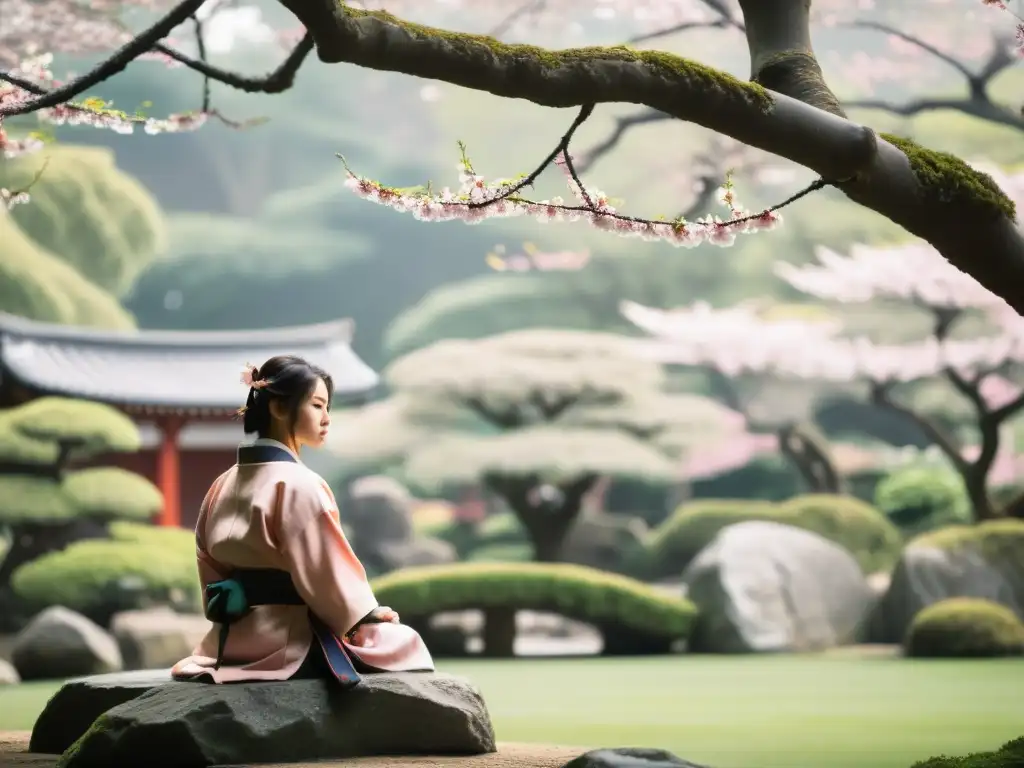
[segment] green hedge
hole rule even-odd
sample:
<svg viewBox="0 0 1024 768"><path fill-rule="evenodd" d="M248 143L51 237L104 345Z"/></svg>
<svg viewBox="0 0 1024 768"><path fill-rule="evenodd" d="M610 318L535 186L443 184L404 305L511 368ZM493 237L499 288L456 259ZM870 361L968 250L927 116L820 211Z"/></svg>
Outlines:
<svg viewBox="0 0 1024 768"><path fill-rule="evenodd" d="M997 751L973 753L965 756L937 756L914 764L911 768L1019 768L1024 765L1024 737L1020 737L1005 744Z"/></svg>
<svg viewBox="0 0 1024 768"><path fill-rule="evenodd" d="M446 611L500 607L549 611L599 626L618 626L630 631L659 637L688 638L697 610L688 600L662 593L643 583L629 578L581 566L543 563L460 563L448 565L402 569L375 580L373 588L378 601L409 617L424 618Z"/></svg>
<svg viewBox="0 0 1024 768"><path fill-rule="evenodd" d="M970 522L971 507L963 481L959 474L948 468L927 466L911 466L895 470L880 481L875 490L875 505L899 528L907 534L915 534L951 524Z"/></svg>
<svg viewBox="0 0 1024 768"><path fill-rule="evenodd" d="M846 548L856 559L866 573L889 570L898 558L902 543L900 532L874 507L854 497L822 494L796 496L782 503L733 499L698 500L681 506L668 520L654 531L641 557L646 561L632 570L648 578L657 579L678 576L697 555L723 528L735 523L749 521L772 521L797 527L816 533Z"/></svg>
<svg viewBox="0 0 1024 768"><path fill-rule="evenodd" d="M957 597L940 601L924 608L914 618L903 642L906 656L940 658L990 657L1024 655L1024 623L1012 610L998 603L978 598Z"/></svg>
<svg viewBox="0 0 1024 768"><path fill-rule="evenodd" d="M52 605L61 605L81 613L104 625L116 611L150 604L170 603L194 610L201 606L195 552L194 534L186 530L120 522L110 526L111 539L81 540L61 551L45 555L16 569L12 576L12 587L17 597L36 610Z"/></svg>

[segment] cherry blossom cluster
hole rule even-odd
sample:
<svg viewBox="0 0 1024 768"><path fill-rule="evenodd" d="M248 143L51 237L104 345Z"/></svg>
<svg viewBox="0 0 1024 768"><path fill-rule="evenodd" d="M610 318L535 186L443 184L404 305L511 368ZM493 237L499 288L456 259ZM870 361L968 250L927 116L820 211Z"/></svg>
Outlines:
<svg viewBox="0 0 1024 768"><path fill-rule="evenodd" d="M577 271L583 269L591 260L590 250L550 252L541 251L532 243L523 243L522 253L506 254L505 245L498 245L485 256L486 264L496 271L526 272L531 271Z"/></svg>
<svg viewBox="0 0 1024 768"><path fill-rule="evenodd" d="M639 356L665 364L712 368L728 377L752 374L796 372L811 358L817 365L818 352L843 329L841 324L829 318L814 321L792 318L766 318L756 304L752 303L725 308L715 308L704 302L698 302L688 307L664 310L642 305L631 301L620 303L620 313L631 323L648 334L650 339L636 341L635 350Z"/></svg>
<svg viewBox="0 0 1024 768"><path fill-rule="evenodd" d="M621 310L624 317L651 337L637 342L636 354L665 364L712 368L728 377L768 374L790 378L843 382L865 379L878 383L915 381L952 369L969 378L982 377L1011 363L1024 363L1024 337L1018 326L990 336L973 339L937 339L933 337L909 344L881 344L864 337L849 338L838 336L842 326L834 320L783 319L766 318L750 305L718 310L702 304L667 311L624 301Z"/></svg>
<svg viewBox="0 0 1024 768"><path fill-rule="evenodd" d="M1004 11L1010 14L1014 19L1014 27L1015 31L1014 38L1016 49L1019 55L1024 55L1024 19L1017 14L1010 10L1006 3L1001 0L981 0L984 5Z"/></svg>
<svg viewBox="0 0 1024 768"><path fill-rule="evenodd" d="M526 184L520 179L487 180L474 169L463 148L462 161L458 164L460 187L456 193L447 187L435 192L431 187L408 189L391 188L356 174L345 164L347 175L346 187L363 199L411 214L419 220L431 222L458 220L468 224L476 224L490 218L528 215L543 223L582 221L602 230L652 241L664 241L676 246L694 247L704 242L722 246L732 245L737 234L770 230L780 225L782 216L770 208L757 214L748 214L737 203L731 179L727 178L718 193L719 201L732 213L729 220L708 216L691 223L681 218L673 220L650 220L620 214L605 192L583 187L576 176L570 160L563 151L554 162L564 172L567 184L577 204L569 204L561 197L535 201L520 196L519 192Z"/></svg>
<svg viewBox="0 0 1024 768"><path fill-rule="evenodd" d="M85 125L125 134L132 134L136 127L141 127L147 134L174 133L195 130L207 122L208 114L200 112L176 114L162 119L147 117L139 113L130 114L114 109L103 100L90 98L81 101L59 105L32 113L39 121L55 125ZM51 88L60 85L51 71L52 54L45 54L23 61L10 74L32 82L42 87ZM0 149L6 159L41 149L44 144L39 133L31 133L20 139L9 136L0 119ZM6 81L0 81L0 106L33 99L34 95Z"/></svg>

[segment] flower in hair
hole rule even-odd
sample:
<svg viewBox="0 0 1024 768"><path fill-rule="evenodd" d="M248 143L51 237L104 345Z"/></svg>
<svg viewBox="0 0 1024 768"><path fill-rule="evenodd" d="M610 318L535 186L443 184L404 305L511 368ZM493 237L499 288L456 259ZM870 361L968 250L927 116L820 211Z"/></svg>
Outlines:
<svg viewBox="0 0 1024 768"><path fill-rule="evenodd" d="M253 389L260 389L269 385L269 381L265 379L258 379L258 368L247 363L241 374L240 379L243 384Z"/></svg>

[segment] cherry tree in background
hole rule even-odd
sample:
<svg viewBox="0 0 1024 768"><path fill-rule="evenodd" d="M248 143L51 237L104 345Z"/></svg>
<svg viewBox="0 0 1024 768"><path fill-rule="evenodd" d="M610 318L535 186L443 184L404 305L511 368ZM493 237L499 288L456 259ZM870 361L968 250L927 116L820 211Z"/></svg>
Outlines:
<svg viewBox="0 0 1024 768"><path fill-rule="evenodd" d="M307 31L276 72L262 78L245 77L208 64L201 35L193 57L171 44L185 24L199 30L214 0L190 0L147 6L96 0L75 17L89 23L115 15L117 23L127 23L126 9L163 14L87 73L57 85L43 58L16 72L0 71L4 87L0 103L5 155L26 139L10 133L12 118L39 113L52 121L81 123L116 129L175 130L214 115L205 87L202 108L188 119L158 119L118 112L88 93L140 58L167 57L210 80L252 92L276 93L290 86L301 63L315 47L319 60L426 78L552 108L577 108L577 115L549 155L529 175L486 180L463 153L459 166L463 190L400 190L350 172L354 192L430 221L459 220L472 224L492 216L527 215L549 221L578 220L614 233L656 239L687 247L706 241L728 246L738 234L772 228L779 222L778 209L828 185L931 243L937 251L1022 312L1024 300L1024 239L1015 227L1015 208L990 177L945 154L931 152L898 136L880 135L848 119L839 99L828 87L809 42L812 33L847 21L850 7L832 0L798 0L676 0L552 5L646 15L651 24L681 30L718 26L733 44L742 28L751 62L750 84L666 52L623 47L552 50L495 41L408 22L393 14L359 8L350 0L278 0ZM696 125L811 169L818 180L766 210L743 211L728 180L721 195L726 215L689 222L670 210L650 219L620 210L607 195L584 186L574 166L570 144L577 129L601 104L632 103ZM550 164L561 164L568 182L569 200L525 198L526 191ZM32 33L40 45L54 45L70 32L47 30L58 16L22 16L18 23L25 29L43 18ZM954 27L962 51L987 23L979 16ZM928 28L942 4L934 2L903 14ZM14 10L63 7L16 0L0 0L5 18ZM459 4L437 2L437 9L453 11ZM7 202L25 197L8 189ZM992 11L989 16L1005 23L1004 13ZM901 14L882 8L879 18ZM650 33L639 44L662 37ZM387 3L400 11L400 0Z"/></svg>
<svg viewBox="0 0 1024 768"><path fill-rule="evenodd" d="M967 275L955 269L925 244L916 243L892 248L854 247L844 256L822 248L818 250L818 264L796 267L790 264L778 264L777 273L793 287L819 299L844 303L878 300L909 302L931 315L933 322L932 336L915 344L879 345L863 338L833 339L818 348L819 354L810 366L823 366L818 371L793 367L793 372L838 380L863 379L868 381L873 403L912 418L962 476L977 520L989 519L998 515L989 498L989 478L1000 452L1001 427L1024 409L1024 321L1003 302ZM899 398L900 384L940 376L968 401L976 415L978 447L969 446L933 419L913 409ZM995 330L981 338L958 338L956 332L962 321L980 312L989 318ZM825 357L832 361L826 369Z"/></svg>
<svg viewBox="0 0 1024 768"><path fill-rule="evenodd" d="M636 360L631 340L615 335L580 331L530 330L510 332L480 339L440 341L399 358L383 372L392 394L389 398L338 416L332 429L331 450L351 463L400 462L405 476L423 486L479 483L506 502L522 523L539 561L556 561L587 496L603 476L657 479L669 483L679 479L680 464L706 449L733 442L746 426L743 418L705 397L665 394L661 366Z"/></svg>
<svg viewBox="0 0 1024 768"><path fill-rule="evenodd" d="M636 342L636 349L641 357L664 364L701 370L709 375L713 389L729 408L742 415L751 426L751 434L767 430L751 412L751 406L741 395L741 385L745 380L788 375L793 365L789 361L825 344L841 332L841 324L831 320L814 322L803 319L764 319L754 303L719 309L702 302L684 308L661 310L624 300L620 306L621 314L635 326L650 335L651 339ZM795 467L811 492L842 493L846 490L843 478L833 462L827 441L812 423L789 422L775 427L775 445ZM745 449L750 457L773 446L764 437L749 441Z"/></svg>

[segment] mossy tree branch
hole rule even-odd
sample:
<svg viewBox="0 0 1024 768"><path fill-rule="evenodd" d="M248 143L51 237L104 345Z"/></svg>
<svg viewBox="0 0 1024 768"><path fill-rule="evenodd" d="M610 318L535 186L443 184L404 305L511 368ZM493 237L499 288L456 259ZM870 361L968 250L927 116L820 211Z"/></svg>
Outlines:
<svg viewBox="0 0 1024 768"><path fill-rule="evenodd" d="M508 98L527 100L542 106L566 108L588 104L623 103L640 104L734 138L746 144L792 160L831 180L853 200L884 215L930 243L947 259L1024 313L1024 262L1024 238L1015 226L1012 202L987 177L954 158L897 139L897 145L877 140L873 132L817 105L828 106L830 90L808 68L793 61L789 76L775 78L813 105L667 53L635 50L622 46L548 50L534 46L505 44L487 37L457 33L406 22L387 13L356 10L334 0L280 0L311 32L320 59L438 80ZM806 28L786 31L766 17L755 53L763 67L777 65L780 48L793 44L803 56L810 55ZM808 0L771 0L770 4L794 26L804 18ZM749 44L751 23L747 18Z"/></svg>
<svg viewBox="0 0 1024 768"><path fill-rule="evenodd" d="M877 137L870 129L845 119L813 60L807 24L808 0L742 0L754 77L790 94L739 80L727 74L661 51L638 51L625 46L548 50L534 46L504 44L490 37L457 33L403 21L387 13L352 9L342 0L279 0L307 27L321 60L434 79L504 97L560 108L611 103L637 104L707 128L809 168L858 203L881 214L932 244L946 259L1024 313L1024 237L1016 226L1014 205L990 178L951 156L926 150L898 137ZM0 108L0 115L24 114L68 101L123 69L135 58L152 49L170 29L193 15L203 0L184 0L166 16L85 75L40 97Z"/></svg>

